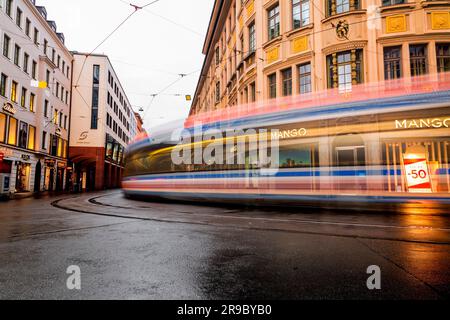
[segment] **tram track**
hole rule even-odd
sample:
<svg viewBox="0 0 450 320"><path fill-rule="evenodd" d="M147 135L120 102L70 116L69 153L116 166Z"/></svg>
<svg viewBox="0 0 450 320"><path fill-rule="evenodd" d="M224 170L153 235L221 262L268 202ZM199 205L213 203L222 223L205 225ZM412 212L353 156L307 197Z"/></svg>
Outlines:
<svg viewBox="0 0 450 320"><path fill-rule="evenodd" d="M235 215L236 210L228 210L226 214L213 213L209 214L175 210L168 215L160 212L158 208L144 207L139 208L102 202L101 199L109 195L101 195L77 201L75 205L66 202L81 197L59 199L51 203L52 206L63 210L92 215L138 221L150 221L164 223L192 224L246 230L285 232L350 238L407 242L425 244L450 245L450 229L419 226L403 226L399 225L352 223L347 222L316 220L288 219ZM392 236L387 233L411 233L416 236ZM419 237L420 233L431 233L429 237ZM135 213L125 213L131 211ZM145 215L141 215L144 210Z"/></svg>

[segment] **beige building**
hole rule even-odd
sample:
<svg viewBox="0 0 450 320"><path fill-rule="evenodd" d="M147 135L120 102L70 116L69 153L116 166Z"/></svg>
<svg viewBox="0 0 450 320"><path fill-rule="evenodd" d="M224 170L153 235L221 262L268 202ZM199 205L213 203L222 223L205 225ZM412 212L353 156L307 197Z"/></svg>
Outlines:
<svg viewBox="0 0 450 320"><path fill-rule="evenodd" d="M62 191L70 184L71 174L67 159L70 109L70 92L72 56L64 44L64 35L57 30L56 23L48 19L45 7L37 6L34 0L0 0L0 7L0 166L0 195L7 196L22 193L50 190Z"/></svg>
<svg viewBox="0 0 450 320"><path fill-rule="evenodd" d="M114 188L120 186L124 163L124 152L127 144L133 140L136 134L137 126L135 114L117 75L108 57L104 55L94 54L89 55L83 53L73 52L74 59L73 68L74 75L72 87L73 96L72 101L70 146L70 159L74 164L74 178L75 188L79 190L97 190L107 188Z"/></svg>
<svg viewBox="0 0 450 320"><path fill-rule="evenodd" d="M250 102L335 88L345 91L351 90L352 86L359 83L374 82L423 74L450 71L450 1L397 0L216 0L203 49L206 57L191 110L191 115Z"/></svg>

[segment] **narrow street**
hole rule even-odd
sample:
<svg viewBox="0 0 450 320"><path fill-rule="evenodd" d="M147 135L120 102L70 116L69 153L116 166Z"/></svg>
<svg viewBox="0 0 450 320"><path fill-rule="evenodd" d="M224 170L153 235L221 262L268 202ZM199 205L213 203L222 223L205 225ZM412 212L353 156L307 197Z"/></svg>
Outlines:
<svg viewBox="0 0 450 320"><path fill-rule="evenodd" d="M448 298L450 294L450 223L448 216L428 213L391 214L303 209L286 212L276 209L198 206L193 204L143 202L125 199L120 191L25 199L0 203L0 299L269 299L437 299ZM66 269L73 264L81 268L81 290L68 290ZM381 268L381 290L369 290L365 284L369 276L366 271L372 264Z"/></svg>

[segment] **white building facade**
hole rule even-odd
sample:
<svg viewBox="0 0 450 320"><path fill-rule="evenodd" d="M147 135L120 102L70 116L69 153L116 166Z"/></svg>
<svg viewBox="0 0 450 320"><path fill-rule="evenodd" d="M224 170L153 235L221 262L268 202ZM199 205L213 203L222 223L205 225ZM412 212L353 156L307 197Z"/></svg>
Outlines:
<svg viewBox="0 0 450 320"><path fill-rule="evenodd" d="M22 193L46 191L59 191L68 190L71 185L72 169L68 161L68 143L69 137L72 64L73 57L64 44L64 35L57 31L56 23L48 19L45 7L37 6L34 0L0 0L0 109L0 196L11 196Z"/></svg>
<svg viewBox="0 0 450 320"><path fill-rule="evenodd" d="M130 103L111 63L107 56L94 54L90 55L81 53L73 52L74 61L73 65L74 79L72 86L73 97L72 102L70 148L70 159L74 164L75 169L74 180L79 190L97 190L120 187L123 171L125 147L134 139L136 132L136 120Z"/></svg>

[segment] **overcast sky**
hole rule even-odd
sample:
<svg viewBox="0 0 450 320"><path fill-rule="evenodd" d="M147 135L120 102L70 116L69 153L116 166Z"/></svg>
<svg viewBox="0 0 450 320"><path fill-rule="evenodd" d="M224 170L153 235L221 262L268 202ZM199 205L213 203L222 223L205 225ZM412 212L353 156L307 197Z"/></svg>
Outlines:
<svg viewBox="0 0 450 320"><path fill-rule="evenodd" d="M160 0L160 1L138 12L95 52L109 56L131 103L137 112L140 106L147 110L145 124L147 128L185 117L189 113L190 103L185 101L184 94L194 94L204 57L201 51L214 0ZM46 6L49 20L55 20L59 31L65 33L67 49L83 52L90 52L134 10L126 0L82 0L72 1L50 0L37 0L37 5ZM184 78L160 96L155 98L150 106L151 94L158 92L179 78L178 73L188 74L193 72L193 74ZM148 3L152 0L132 0L133 4L142 5ZM181 94L181 97L171 96L167 94Z"/></svg>

